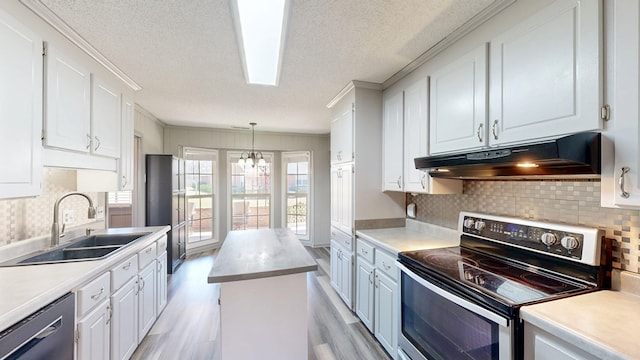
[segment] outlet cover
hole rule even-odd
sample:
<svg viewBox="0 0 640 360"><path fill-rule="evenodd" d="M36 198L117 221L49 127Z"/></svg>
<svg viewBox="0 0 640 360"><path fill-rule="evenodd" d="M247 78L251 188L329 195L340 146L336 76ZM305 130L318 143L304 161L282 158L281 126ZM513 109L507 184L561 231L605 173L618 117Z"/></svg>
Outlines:
<svg viewBox="0 0 640 360"><path fill-rule="evenodd" d="M74 210L64 210L63 213L63 224L69 225L74 223L75 213L74 215Z"/></svg>
<svg viewBox="0 0 640 360"><path fill-rule="evenodd" d="M104 206L97 206L96 209L96 219L104 219L105 215Z"/></svg>

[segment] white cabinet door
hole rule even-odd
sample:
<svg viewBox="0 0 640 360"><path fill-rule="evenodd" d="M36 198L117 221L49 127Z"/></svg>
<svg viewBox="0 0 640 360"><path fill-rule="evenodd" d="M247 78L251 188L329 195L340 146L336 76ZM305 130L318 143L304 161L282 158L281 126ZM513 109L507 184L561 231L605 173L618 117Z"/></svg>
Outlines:
<svg viewBox="0 0 640 360"><path fill-rule="evenodd" d="M118 360L129 359L137 347L138 343L138 338L137 334L138 330L138 278L134 277L111 296L111 304L113 311L111 326L111 360Z"/></svg>
<svg viewBox="0 0 640 360"><path fill-rule="evenodd" d="M640 208L640 148L639 144L640 132L639 118L640 114L640 4L636 1L618 1L606 1L607 26L606 31L607 55L607 67L606 101L611 107L611 118L607 123L607 129L603 134L610 142L607 154L603 153L603 163L601 189L601 200L602 206L633 208Z"/></svg>
<svg viewBox="0 0 640 360"><path fill-rule="evenodd" d="M110 343L110 330L109 326L111 319L111 310L109 300L107 299L100 304L90 313L78 321L77 360L105 360L109 359Z"/></svg>
<svg viewBox="0 0 640 360"><path fill-rule="evenodd" d="M0 171L0 198L11 198L41 195L42 159L41 147L43 78L42 71L42 40L38 35L0 9L0 47L2 51L0 58L0 141L6 153L2 161L2 171Z"/></svg>
<svg viewBox="0 0 640 360"><path fill-rule="evenodd" d="M341 197L341 184L339 176L340 171L340 167L332 167L330 172L331 190L330 199L331 205L330 214L331 222L331 226L338 228L340 223Z"/></svg>
<svg viewBox="0 0 640 360"><path fill-rule="evenodd" d="M350 252L342 251L339 258L341 265L339 269L341 272L339 276L341 277L340 284L340 294L343 299L349 308L352 308L353 304L353 256Z"/></svg>
<svg viewBox="0 0 640 360"><path fill-rule="evenodd" d="M331 252L330 256L331 278L331 285L336 291L340 292L342 276L341 278L341 268L342 264L340 260L340 251L341 247L337 245L335 241L331 240L330 248Z"/></svg>
<svg viewBox="0 0 640 360"><path fill-rule="evenodd" d="M122 99L121 132L121 152L119 160L119 190L122 191L133 190L134 176L134 102L123 94Z"/></svg>
<svg viewBox="0 0 640 360"><path fill-rule="evenodd" d="M430 153L434 154L460 150L481 148L486 145L487 67L487 45L483 44L469 53L455 59L442 68L430 73L430 110L429 139Z"/></svg>
<svg viewBox="0 0 640 360"><path fill-rule="evenodd" d="M595 360L600 358L586 352L582 349L530 324L526 322L524 324L524 360Z"/></svg>
<svg viewBox="0 0 640 360"><path fill-rule="evenodd" d="M54 46L47 44L46 59L46 108L44 142L46 146L86 153L90 153L91 132L90 128L91 110L91 78L89 70L64 53Z"/></svg>
<svg viewBox="0 0 640 360"><path fill-rule="evenodd" d="M353 111L349 110L331 121L331 127L331 163L338 163L353 161Z"/></svg>
<svg viewBox="0 0 640 360"><path fill-rule="evenodd" d="M139 273L138 308L138 326L137 337L138 344L142 341L144 337L154 324L156 317L156 270L156 263L153 261Z"/></svg>
<svg viewBox="0 0 640 360"><path fill-rule="evenodd" d="M92 106L91 110L92 154L115 158L120 158L121 146L120 140L121 132L121 96L114 86L107 83L95 75L92 78Z"/></svg>
<svg viewBox="0 0 640 360"><path fill-rule="evenodd" d="M491 62L489 144L500 144L553 136L601 128L600 109L602 103L601 68L601 1L558 0L521 23L491 40Z"/></svg>
<svg viewBox="0 0 640 360"><path fill-rule="evenodd" d="M415 168L414 158L419 157L423 157L428 155L428 113L427 82L427 78L422 78L405 89L404 94L404 192L410 192L425 193L429 192L427 177L426 173Z"/></svg>
<svg viewBox="0 0 640 360"><path fill-rule="evenodd" d="M396 283L380 271L376 271L375 275L376 279L375 298L375 335L376 337L389 354L396 354L397 338L396 309Z"/></svg>
<svg viewBox="0 0 640 360"><path fill-rule="evenodd" d="M340 221L339 228L347 234L352 234L353 222L353 170L353 165L351 164L346 166L342 166L339 177L341 185L340 184L341 189L340 208L339 212L340 214Z"/></svg>
<svg viewBox="0 0 640 360"><path fill-rule="evenodd" d="M384 100L383 121L383 191L402 191L403 189L403 125L403 92L399 92L390 96Z"/></svg>
<svg viewBox="0 0 640 360"><path fill-rule="evenodd" d="M374 325L374 266L359 256L357 256L356 265L356 312L363 323L370 331L374 331L373 325Z"/></svg>
<svg viewBox="0 0 640 360"><path fill-rule="evenodd" d="M156 262L156 315L159 316L162 311L166 306L167 302L167 255L166 251L157 257Z"/></svg>

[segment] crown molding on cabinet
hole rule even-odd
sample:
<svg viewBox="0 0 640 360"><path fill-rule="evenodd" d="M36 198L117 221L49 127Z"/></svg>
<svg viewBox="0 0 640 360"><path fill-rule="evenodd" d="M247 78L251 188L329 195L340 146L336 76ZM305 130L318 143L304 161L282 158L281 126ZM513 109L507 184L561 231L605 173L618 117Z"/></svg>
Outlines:
<svg viewBox="0 0 640 360"><path fill-rule="evenodd" d="M350 91L355 88L362 88L376 90L382 90L383 88L382 84L367 82L362 81L352 80L326 105L327 108L331 108L338 102Z"/></svg>
<svg viewBox="0 0 640 360"><path fill-rule="evenodd" d="M436 44L382 83L383 89L387 88L406 76L451 45L469 33L495 15L513 3L518 0L496 0L490 5Z"/></svg>
<svg viewBox="0 0 640 360"><path fill-rule="evenodd" d="M142 87L138 84L121 70L88 42L79 34L52 11L39 0L20 0L21 3L28 8L77 46L88 55L112 73L134 91L142 90Z"/></svg>

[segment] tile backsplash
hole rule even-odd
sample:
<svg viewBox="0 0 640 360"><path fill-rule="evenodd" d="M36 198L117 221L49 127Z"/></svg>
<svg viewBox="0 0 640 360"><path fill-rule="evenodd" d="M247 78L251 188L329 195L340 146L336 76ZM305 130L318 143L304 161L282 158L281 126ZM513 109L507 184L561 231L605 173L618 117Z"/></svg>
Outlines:
<svg viewBox="0 0 640 360"><path fill-rule="evenodd" d="M460 211L470 211L546 221L585 225L604 229L607 237L615 239L613 258L615 268L640 273L640 211L636 210L606 208L600 207L600 180L491 181L475 181L464 181L463 194L455 195L407 195L407 201L416 203L417 210L416 219L425 222L454 229L457 228L458 215Z"/></svg>
<svg viewBox="0 0 640 360"><path fill-rule="evenodd" d="M76 190L77 186L76 174L75 170L44 168L42 188L42 195L34 198L28 198L0 200L0 246L11 244L23 240L50 234L53 219L53 207L56 200L65 193ZM71 226L77 226L95 221L87 218L88 201L80 196L72 196L63 200L60 207L60 218L64 210L74 210L75 223ZM95 206L104 205L104 193L86 193L92 200ZM59 219L60 225L63 219Z"/></svg>

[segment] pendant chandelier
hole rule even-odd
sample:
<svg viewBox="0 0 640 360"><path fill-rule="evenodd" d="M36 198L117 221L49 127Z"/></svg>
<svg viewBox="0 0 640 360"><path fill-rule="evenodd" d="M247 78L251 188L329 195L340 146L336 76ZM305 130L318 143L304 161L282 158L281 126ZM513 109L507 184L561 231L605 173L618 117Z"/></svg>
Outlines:
<svg viewBox="0 0 640 360"><path fill-rule="evenodd" d="M257 163L258 166L265 166L266 162L263 157L262 153L260 151L256 152L254 149L254 141L255 139L254 128L257 123L251 122L250 124L252 128L252 140L251 151L244 151L241 155L239 161L238 159L238 164L243 167L246 165L250 165L253 169Z"/></svg>

